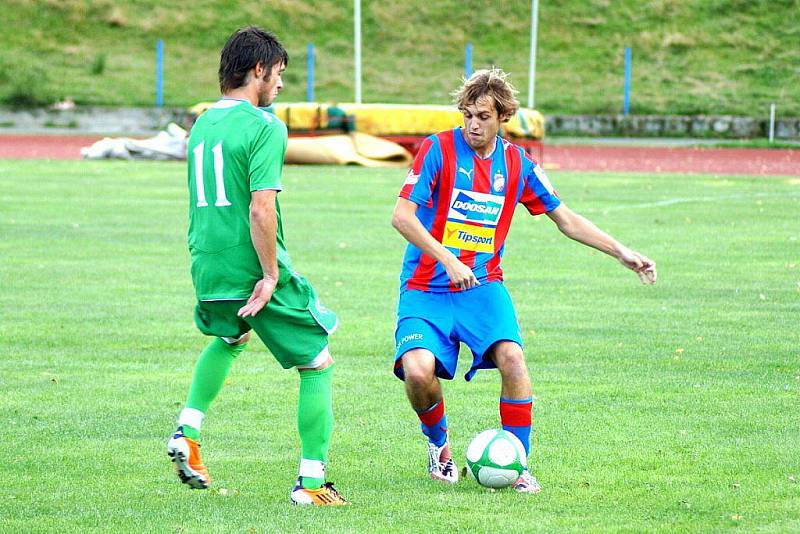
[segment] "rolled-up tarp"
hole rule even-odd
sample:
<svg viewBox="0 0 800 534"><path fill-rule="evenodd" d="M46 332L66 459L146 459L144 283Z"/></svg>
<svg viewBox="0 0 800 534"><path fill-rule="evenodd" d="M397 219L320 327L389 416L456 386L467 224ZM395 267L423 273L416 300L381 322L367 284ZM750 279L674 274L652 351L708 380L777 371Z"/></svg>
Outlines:
<svg viewBox="0 0 800 534"><path fill-rule="evenodd" d="M408 167L412 161L413 157L410 153L398 144L376 137L361 133L353 133L337 135L324 135L312 137L292 137L288 140L285 164L319 164L342 165L359 165L367 167Z"/></svg>

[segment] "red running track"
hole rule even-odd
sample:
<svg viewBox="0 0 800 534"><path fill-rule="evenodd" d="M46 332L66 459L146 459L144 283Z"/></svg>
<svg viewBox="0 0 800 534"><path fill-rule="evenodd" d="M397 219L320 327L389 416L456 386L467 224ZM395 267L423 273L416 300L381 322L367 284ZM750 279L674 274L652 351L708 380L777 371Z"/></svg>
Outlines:
<svg viewBox="0 0 800 534"><path fill-rule="evenodd" d="M693 147L632 147L610 146L546 146L544 153L544 168L583 171L623 171L689 173L703 173L733 175L800 175L800 149L703 148Z"/></svg>
<svg viewBox="0 0 800 534"><path fill-rule="evenodd" d="M2 134L0 138L0 159L81 159L80 152L81 148L92 144L101 138L94 136L68 136L46 135L10 135Z"/></svg>
<svg viewBox="0 0 800 534"><path fill-rule="evenodd" d="M544 148L544 167L551 169L582 171L620 171L757 175L779 175L800 176L800 150L774 149L657 147L582 146L551 145ZM80 148L91 144L100 138L95 136L17 135L4 135L0 136L0 159L80 159Z"/></svg>

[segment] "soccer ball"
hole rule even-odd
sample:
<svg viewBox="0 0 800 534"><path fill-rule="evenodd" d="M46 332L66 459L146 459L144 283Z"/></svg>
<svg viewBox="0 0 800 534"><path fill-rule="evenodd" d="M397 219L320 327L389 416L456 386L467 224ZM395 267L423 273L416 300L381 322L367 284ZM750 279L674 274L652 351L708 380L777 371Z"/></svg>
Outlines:
<svg viewBox="0 0 800 534"><path fill-rule="evenodd" d="M495 489L507 487L514 483L524 470L527 463L526 455L522 444L517 437L506 430L493 430L482 431L469 444L466 455L467 470L472 477L483 486Z"/></svg>

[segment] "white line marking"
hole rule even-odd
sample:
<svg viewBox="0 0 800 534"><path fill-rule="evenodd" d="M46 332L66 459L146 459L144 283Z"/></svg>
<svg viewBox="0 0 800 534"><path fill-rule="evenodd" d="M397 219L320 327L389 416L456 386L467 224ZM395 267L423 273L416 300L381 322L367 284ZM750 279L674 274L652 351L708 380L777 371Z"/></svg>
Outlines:
<svg viewBox="0 0 800 534"><path fill-rule="evenodd" d="M729 200L741 200L757 198L800 198L800 192L786 192L784 193L763 193L741 194L721 196L694 197L666 199L660 201L645 203L613 206L601 209L593 208L580 210L581 212L588 213L592 213L616 211L630 209L643 209L666 206L685 203L694 203L713 202Z"/></svg>

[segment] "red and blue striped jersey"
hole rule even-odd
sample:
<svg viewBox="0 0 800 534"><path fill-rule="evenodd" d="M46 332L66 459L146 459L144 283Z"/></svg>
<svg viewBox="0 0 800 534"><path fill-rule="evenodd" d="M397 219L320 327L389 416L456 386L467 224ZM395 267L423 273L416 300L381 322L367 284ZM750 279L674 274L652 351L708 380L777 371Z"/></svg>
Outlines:
<svg viewBox="0 0 800 534"><path fill-rule="evenodd" d="M522 148L498 137L495 150L489 158L479 158L463 137L463 129L460 127L429 136L423 143L407 176L399 196L418 204L416 216L428 232L452 252L466 265L472 269L480 283L503 280L503 272L500 265L506 239L516 205L521 202L533 216L551 211L560 205L560 201L542 169L526 156ZM434 292L459 291L450 281L444 267L410 242L404 256L400 291L411 289Z"/></svg>

